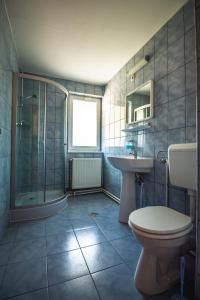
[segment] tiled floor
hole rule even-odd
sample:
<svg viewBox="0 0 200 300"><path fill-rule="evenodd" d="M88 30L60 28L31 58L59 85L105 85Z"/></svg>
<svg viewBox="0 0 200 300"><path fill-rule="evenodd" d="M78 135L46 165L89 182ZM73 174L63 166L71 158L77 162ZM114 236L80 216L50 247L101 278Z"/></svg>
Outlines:
<svg viewBox="0 0 200 300"><path fill-rule="evenodd" d="M134 287L133 276L141 249L127 225L118 223L118 205L103 194L97 194L74 197L69 198L68 207L57 215L53 217L38 221L22 223L9 228L0 245L0 299L12 298L18 300L69 300L137 300L146 299L167 300L171 299L172 291L155 297L148 298L141 295Z"/></svg>

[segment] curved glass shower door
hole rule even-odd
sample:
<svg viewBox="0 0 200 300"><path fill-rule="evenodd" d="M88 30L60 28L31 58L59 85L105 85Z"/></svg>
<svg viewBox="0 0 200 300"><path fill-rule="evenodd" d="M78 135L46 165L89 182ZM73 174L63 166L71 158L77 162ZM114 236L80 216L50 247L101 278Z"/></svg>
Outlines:
<svg viewBox="0 0 200 300"><path fill-rule="evenodd" d="M14 193L15 191L14 207L31 206L37 206L63 197L65 193L65 159L64 146L66 137L64 129L65 127L65 116L66 94L49 80L40 80L35 76L20 74L22 75L18 79L18 94L15 105L16 121L12 126L15 126L15 172L12 182L14 182Z"/></svg>
<svg viewBox="0 0 200 300"><path fill-rule="evenodd" d="M16 200L15 202L16 206L34 205L44 203L44 169L45 165L44 148L44 139L45 117L45 84L40 82L21 78L21 88L19 87L19 92L16 109L17 113L16 132Z"/></svg>

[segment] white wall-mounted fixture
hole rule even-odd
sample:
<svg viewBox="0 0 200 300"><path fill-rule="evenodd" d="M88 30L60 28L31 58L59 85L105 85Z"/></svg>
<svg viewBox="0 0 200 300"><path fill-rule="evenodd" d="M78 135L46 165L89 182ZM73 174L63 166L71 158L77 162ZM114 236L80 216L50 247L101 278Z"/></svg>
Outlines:
<svg viewBox="0 0 200 300"><path fill-rule="evenodd" d="M129 125L133 124L153 118L154 97L153 92L154 94L154 85L152 80L149 80L126 95L126 123Z"/></svg>
<svg viewBox="0 0 200 300"><path fill-rule="evenodd" d="M186 188L188 192L190 203L190 216L194 222L196 218L196 203L197 179L197 143L187 143L185 144L178 144L170 145L168 149L169 174L170 183L179 187Z"/></svg>
<svg viewBox="0 0 200 300"><path fill-rule="evenodd" d="M71 166L71 173L72 171L71 178L71 188L74 189L94 188L101 187L101 181L102 176L101 175L102 169L102 165L101 158L73 158L71 161L72 165Z"/></svg>
<svg viewBox="0 0 200 300"><path fill-rule="evenodd" d="M149 62L150 58L150 56L149 55L145 55L135 66L128 71L128 76L131 76L131 79L133 79L136 72L140 70L142 68Z"/></svg>

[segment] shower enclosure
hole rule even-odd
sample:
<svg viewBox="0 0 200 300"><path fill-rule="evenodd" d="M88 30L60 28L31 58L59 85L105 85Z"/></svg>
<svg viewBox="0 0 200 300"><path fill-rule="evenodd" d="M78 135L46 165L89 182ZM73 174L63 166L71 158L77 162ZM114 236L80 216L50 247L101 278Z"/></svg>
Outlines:
<svg viewBox="0 0 200 300"><path fill-rule="evenodd" d="M13 74L13 97L12 120L12 165L11 192L11 209L24 208L33 208L37 206L41 207L51 202L59 201L65 197L65 176L66 172L65 167L65 148L67 135L66 126L66 103L68 92L65 88L57 82L45 78L21 73Z"/></svg>

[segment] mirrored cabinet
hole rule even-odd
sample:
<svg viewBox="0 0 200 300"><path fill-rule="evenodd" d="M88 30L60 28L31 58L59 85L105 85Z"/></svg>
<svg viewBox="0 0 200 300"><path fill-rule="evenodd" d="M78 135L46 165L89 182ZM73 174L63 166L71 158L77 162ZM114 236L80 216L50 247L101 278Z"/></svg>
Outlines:
<svg viewBox="0 0 200 300"><path fill-rule="evenodd" d="M153 86L153 82L154 81L150 80L137 88L126 96L126 123L128 124L132 124L147 120L152 118L153 116Z"/></svg>

